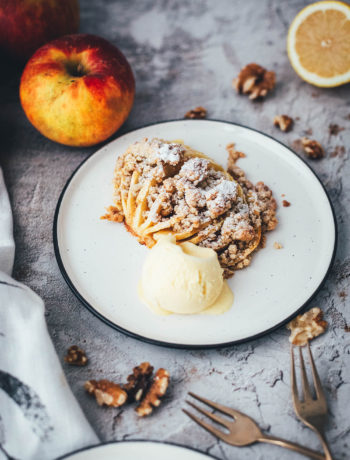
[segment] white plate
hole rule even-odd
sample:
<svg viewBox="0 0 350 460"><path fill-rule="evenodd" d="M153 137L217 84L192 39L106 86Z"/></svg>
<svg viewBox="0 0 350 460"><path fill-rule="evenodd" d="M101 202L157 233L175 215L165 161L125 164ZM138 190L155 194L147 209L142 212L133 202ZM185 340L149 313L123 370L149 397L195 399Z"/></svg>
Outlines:
<svg viewBox="0 0 350 460"><path fill-rule="evenodd" d="M86 306L107 323L130 335L153 343L177 347L214 347L232 344L257 337L286 322L310 300L324 280L332 262L336 243L336 225L330 201L320 181L310 168L288 148L270 137L249 128L225 122L204 120L178 120L151 125L128 133L113 141L91 156L79 167L65 186L57 206L54 225L54 239L56 256L63 275L72 290ZM113 191L112 178L117 156L123 153L130 144L145 137L158 137L170 140L183 139L185 143L205 153L225 167L227 159L226 145L233 141L238 149L246 153L246 158L240 159L239 163L253 182L261 180L271 187L279 204L278 212L279 226L268 234L266 247L255 254L249 267L236 273L229 283L234 293L234 304L230 311L220 316L187 316L173 315L162 317L156 316L138 300L137 287L143 262L148 250L126 231L123 225L99 219L107 205L111 204ZM290 208L282 206L282 193L291 204ZM273 247L274 242L282 243L283 249L277 250Z"/></svg>
<svg viewBox="0 0 350 460"><path fill-rule="evenodd" d="M207 460L215 458L202 453L198 451L174 444L149 441L124 441L118 442L110 443L88 448L63 457L57 460L114 460L118 459L123 460L153 460L157 459L176 460Z"/></svg>

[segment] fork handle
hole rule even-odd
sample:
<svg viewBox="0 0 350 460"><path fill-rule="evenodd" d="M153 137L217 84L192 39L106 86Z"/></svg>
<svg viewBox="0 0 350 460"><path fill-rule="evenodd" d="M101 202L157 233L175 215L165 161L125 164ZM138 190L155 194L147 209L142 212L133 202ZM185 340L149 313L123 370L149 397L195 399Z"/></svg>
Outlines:
<svg viewBox="0 0 350 460"><path fill-rule="evenodd" d="M318 460L325 460L325 456L322 454L316 451L292 442L285 440L284 439L266 435L265 434L257 440L260 442L263 442L276 445L282 447L292 450L301 454L307 457Z"/></svg>
<svg viewBox="0 0 350 460"><path fill-rule="evenodd" d="M332 455L328 446L328 444L322 429L315 426L314 425L313 429L318 436L322 444L323 449L325 453L325 459L328 460L333 460L333 459Z"/></svg>

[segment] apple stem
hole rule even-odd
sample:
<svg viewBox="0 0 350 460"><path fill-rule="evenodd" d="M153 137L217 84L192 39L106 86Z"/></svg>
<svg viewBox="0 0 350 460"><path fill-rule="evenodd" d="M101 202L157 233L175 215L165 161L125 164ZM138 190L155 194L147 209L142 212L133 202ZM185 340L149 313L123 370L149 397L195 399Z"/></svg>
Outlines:
<svg viewBox="0 0 350 460"><path fill-rule="evenodd" d="M84 66L81 62L72 61L68 61L66 64L66 68L68 73L73 77L81 77L87 74L87 72Z"/></svg>

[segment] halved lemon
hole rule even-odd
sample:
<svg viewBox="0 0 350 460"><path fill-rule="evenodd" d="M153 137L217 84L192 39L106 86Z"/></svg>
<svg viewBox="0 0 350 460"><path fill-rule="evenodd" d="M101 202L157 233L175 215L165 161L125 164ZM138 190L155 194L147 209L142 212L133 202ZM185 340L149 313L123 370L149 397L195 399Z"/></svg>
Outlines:
<svg viewBox="0 0 350 460"><path fill-rule="evenodd" d="M337 1L320 1L305 7L294 19L289 29L287 40L287 50L290 61L294 69L302 79L316 86L323 87L334 87L350 82L350 5Z"/></svg>

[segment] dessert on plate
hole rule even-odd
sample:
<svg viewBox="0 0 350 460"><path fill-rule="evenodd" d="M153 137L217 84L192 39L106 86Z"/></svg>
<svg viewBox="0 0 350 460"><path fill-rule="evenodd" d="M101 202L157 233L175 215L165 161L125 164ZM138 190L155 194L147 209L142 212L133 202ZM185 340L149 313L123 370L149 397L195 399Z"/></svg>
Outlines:
<svg viewBox="0 0 350 460"><path fill-rule="evenodd" d="M243 155L235 151L232 145L228 148L229 156L227 171L208 157L179 141L171 142L156 138L150 140L146 138L129 146L126 152L118 158L114 174L114 205L109 207L106 214L103 218L118 222L124 222L125 226L140 242L150 248L154 246L161 235L172 235L176 242L189 242L203 248L209 248L216 252L225 278L231 277L236 270L248 266L254 252L264 245L264 233L277 227L276 202L270 189L262 182L253 185L247 178L243 170L236 165L236 159Z"/></svg>

